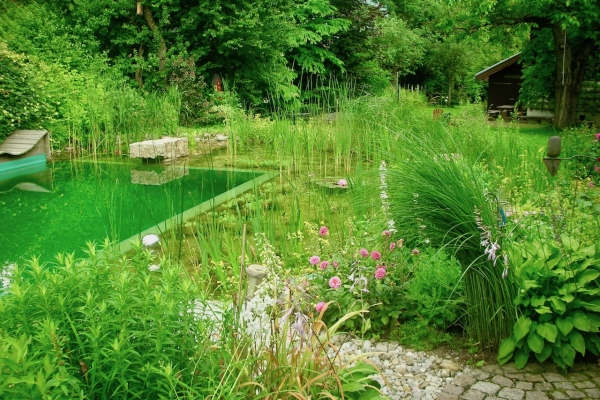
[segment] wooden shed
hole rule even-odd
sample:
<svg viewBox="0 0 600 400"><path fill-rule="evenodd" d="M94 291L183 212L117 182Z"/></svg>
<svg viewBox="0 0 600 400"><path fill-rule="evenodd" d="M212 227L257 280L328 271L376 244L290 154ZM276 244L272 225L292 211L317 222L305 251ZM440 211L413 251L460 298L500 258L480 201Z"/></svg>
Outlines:
<svg viewBox="0 0 600 400"><path fill-rule="evenodd" d="M475 76L476 79L489 82L488 89L488 95L487 106L488 110L492 110L500 106L514 105L517 101L523 80L522 75L522 67L518 62L521 56L521 52L514 55L491 66L479 72Z"/></svg>
<svg viewBox="0 0 600 400"><path fill-rule="evenodd" d="M47 159L50 155L50 145L48 132L44 130L17 130L7 137L5 141L0 144L0 173L23 168L35 165L45 164Z"/></svg>

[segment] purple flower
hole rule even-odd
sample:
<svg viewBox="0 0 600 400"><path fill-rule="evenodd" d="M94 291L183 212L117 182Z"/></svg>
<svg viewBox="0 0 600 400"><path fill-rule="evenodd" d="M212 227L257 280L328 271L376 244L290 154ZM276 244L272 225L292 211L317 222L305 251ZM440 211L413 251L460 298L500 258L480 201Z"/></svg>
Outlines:
<svg viewBox="0 0 600 400"><path fill-rule="evenodd" d="M315 255L315 256L310 257L309 262L311 263L309 264L315 265L319 263L320 261L320 257Z"/></svg>
<svg viewBox="0 0 600 400"><path fill-rule="evenodd" d="M371 257L373 260L377 260L381 259L381 253L377 251L375 251L375 250L371 252Z"/></svg>
<svg viewBox="0 0 600 400"><path fill-rule="evenodd" d="M391 231L389 230L385 230L382 232L382 236L389 237L391 237Z"/></svg>
<svg viewBox="0 0 600 400"><path fill-rule="evenodd" d="M327 227L326 226L322 226L319 230L319 234L320 236L324 236L328 235L329 231Z"/></svg>
<svg viewBox="0 0 600 400"><path fill-rule="evenodd" d="M340 286L341 288L341 279L337 276L333 276L329 281L329 286L333 289L338 289Z"/></svg>
<svg viewBox="0 0 600 400"><path fill-rule="evenodd" d="M347 181L344 179L340 179L337 183L338 186L343 187L347 187L348 185Z"/></svg>
<svg viewBox="0 0 600 400"><path fill-rule="evenodd" d="M362 248L359 252L362 257L367 257L369 255L369 251L367 249Z"/></svg>
<svg viewBox="0 0 600 400"><path fill-rule="evenodd" d="M327 261L323 261L319 264L319 268L322 270L326 269L329 266L329 262Z"/></svg>
<svg viewBox="0 0 600 400"><path fill-rule="evenodd" d="M299 336L304 336L305 332L304 325L305 327L305 319L304 315L300 312L296 312L296 321L291 325L292 330L296 332Z"/></svg>
<svg viewBox="0 0 600 400"><path fill-rule="evenodd" d="M390 243L389 248L390 251L392 251L396 248L396 244L397 243L394 242Z"/></svg>
<svg viewBox="0 0 600 400"><path fill-rule="evenodd" d="M379 280L383 279L385 277L386 273L386 269L383 267L379 267L375 272L375 278Z"/></svg>
<svg viewBox="0 0 600 400"><path fill-rule="evenodd" d="M324 308L325 310L327 306L325 302L320 302L315 305L316 312L317 311L319 314Z"/></svg>

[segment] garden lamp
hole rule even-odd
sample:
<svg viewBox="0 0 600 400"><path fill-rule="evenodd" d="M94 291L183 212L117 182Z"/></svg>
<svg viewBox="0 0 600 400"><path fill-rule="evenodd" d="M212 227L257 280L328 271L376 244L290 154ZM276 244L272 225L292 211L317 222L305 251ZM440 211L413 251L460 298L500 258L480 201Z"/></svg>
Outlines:
<svg viewBox="0 0 600 400"><path fill-rule="evenodd" d="M546 156L543 160L546 167L551 175L551 176L555 176L558 171L560 164L562 160L569 160L574 159L589 158L593 159L596 157L581 155L575 155L571 157L565 158L559 158L561 150L561 140L560 136L553 136L549 138L548 143Z"/></svg>

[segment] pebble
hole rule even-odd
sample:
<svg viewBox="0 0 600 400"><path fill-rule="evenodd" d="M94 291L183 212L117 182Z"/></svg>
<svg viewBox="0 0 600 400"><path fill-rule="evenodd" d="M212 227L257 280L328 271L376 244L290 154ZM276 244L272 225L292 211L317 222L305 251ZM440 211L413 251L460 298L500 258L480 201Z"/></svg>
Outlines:
<svg viewBox="0 0 600 400"><path fill-rule="evenodd" d="M355 364L357 355L361 359L371 361L380 371L380 375L373 375L372 378L381 384L381 392L391 399L414 399L431 400L436 399L445 385L452 384L454 377L461 374L462 366L450 360L426 353L403 348L396 342L384 342L374 343L370 340L350 339L342 343L343 336L333 338L334 347L339 348L339 360L343 363L350 362L350 366ZM335 349L331 348L328 355L333 358Z"/></svg>

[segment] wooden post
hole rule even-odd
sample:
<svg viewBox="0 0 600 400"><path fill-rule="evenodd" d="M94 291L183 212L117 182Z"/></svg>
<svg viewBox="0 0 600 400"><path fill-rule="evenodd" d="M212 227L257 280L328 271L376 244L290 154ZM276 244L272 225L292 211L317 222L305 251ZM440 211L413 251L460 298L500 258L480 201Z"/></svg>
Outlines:
<svg viewBox="0 0 600 400"><path fill-rule="evenodd" d="M137 3L137 15L143 15L143 6L141 2L139 0Z"/></svg>

